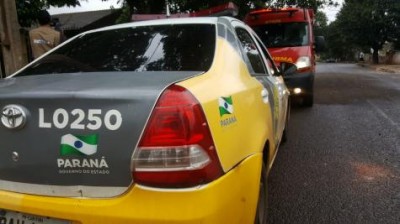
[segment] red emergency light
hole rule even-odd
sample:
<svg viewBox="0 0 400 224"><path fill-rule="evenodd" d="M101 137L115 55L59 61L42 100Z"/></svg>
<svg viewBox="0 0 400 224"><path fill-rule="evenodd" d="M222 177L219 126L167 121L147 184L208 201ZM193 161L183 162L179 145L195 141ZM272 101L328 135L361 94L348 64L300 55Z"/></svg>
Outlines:
<svg viewBox="0 0 400 224"><path fill-rule="evenodd" d="M269 23L273 23L296 22L304 22L309 20L313 21L314 17L314 13L312 9L298 8L289 7L287 8L268 8L257 10L252 11L248 14L247 14L245 18L245 22L251 26Z"/></svg>

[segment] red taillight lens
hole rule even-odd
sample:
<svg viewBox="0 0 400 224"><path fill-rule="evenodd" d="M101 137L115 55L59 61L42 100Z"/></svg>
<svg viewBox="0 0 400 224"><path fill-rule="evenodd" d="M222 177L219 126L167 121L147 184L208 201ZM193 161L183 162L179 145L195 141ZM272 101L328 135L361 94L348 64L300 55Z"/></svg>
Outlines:
<svg viewBox="0 0 400 224"><path fill-rule="evenodd" d="M158 101L150 118L141 140L133 156L133 177L135 182L146 185L158 187L189 187L210 182L223 174L210 132L202 109L197 100L185 88L174 85L166 89Z"/></svg>

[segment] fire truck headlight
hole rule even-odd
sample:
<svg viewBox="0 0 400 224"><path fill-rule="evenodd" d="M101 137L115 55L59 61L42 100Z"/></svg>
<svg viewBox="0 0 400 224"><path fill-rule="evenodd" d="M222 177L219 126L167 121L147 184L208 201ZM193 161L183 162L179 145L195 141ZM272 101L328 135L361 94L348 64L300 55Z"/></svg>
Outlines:
<svg viewBox="0 0 400 224"><path fill-rule="evenodd" d="M295 64L296 64L297 68L297 69L301 69L309 67L311 67L311 61L309 57L305 56L299 58L298 59Z"/></svg>
<svg viewBox="0 0 400 224"><path fill-rule="evenodd" d="M294 94L300 94L302 91L302 89L300 88L294 88L293 91Z"/></svg>

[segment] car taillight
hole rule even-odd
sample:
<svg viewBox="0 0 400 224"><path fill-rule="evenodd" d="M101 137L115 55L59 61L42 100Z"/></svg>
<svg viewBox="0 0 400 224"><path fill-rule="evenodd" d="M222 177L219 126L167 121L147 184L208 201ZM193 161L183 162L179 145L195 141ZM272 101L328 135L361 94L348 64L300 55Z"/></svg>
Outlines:
<svg viewBox="0 0 400 224"><path fill-rule="evenodd" d="M155 107L143 134L138 146L135 151L133 157L133 169L132 173L135 182L140 184L157 187L189 187L207 183L221 176L223 173L203 110L194 96L182 87L173 85L166 89L159 99Z"/></svg>

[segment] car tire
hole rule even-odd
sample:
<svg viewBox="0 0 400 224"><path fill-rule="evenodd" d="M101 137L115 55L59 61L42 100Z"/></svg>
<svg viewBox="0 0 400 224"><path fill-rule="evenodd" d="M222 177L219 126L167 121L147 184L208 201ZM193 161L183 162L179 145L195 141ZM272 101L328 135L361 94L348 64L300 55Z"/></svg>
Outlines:
<svg viewBox="0 0 400 224"><path fill-rule="evenodd" d="M267 224L267 207L268 203L267 178L267 174L266 169L264 164L263 162L260 180L259 196L258 199L256 213L254 224Z"/></svg>
<svg viewBox="0 0 400 224"><path fill-rule="evenodd" d="M305 95L303 98L303 106L308 107L312 107L314 103L314 97L312 92L311 94Z"/></svg>

